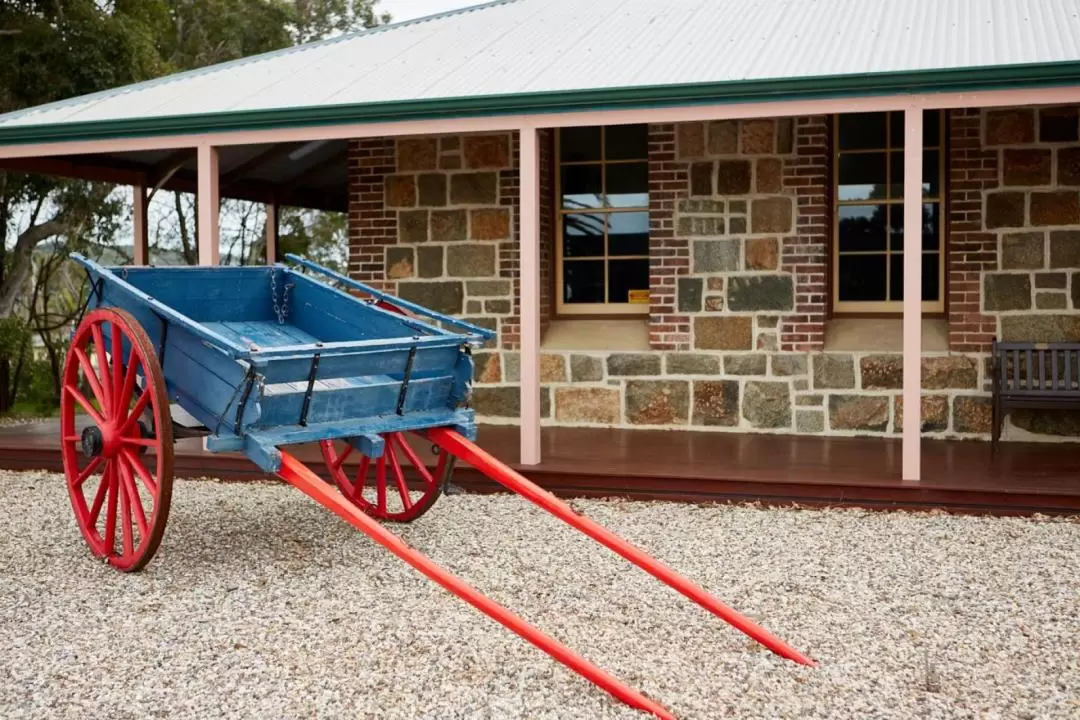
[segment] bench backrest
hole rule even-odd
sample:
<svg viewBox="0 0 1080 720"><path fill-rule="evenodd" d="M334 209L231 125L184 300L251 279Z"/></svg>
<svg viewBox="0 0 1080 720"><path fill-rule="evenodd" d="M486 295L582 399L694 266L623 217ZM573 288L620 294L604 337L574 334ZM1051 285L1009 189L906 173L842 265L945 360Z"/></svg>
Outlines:
<svg viewBox="0 0 1080 720"><path fill-rule="evenodd" d="M993 378L995 392L1012 395L1059 397L1072 396L1080 397L1080 343L1001 343L995 341L993 347Z"/></svg>

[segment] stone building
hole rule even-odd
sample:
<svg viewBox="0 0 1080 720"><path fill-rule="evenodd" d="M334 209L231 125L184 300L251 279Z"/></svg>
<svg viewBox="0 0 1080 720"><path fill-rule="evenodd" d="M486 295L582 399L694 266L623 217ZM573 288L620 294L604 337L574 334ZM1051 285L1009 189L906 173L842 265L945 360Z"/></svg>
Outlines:
<svg viewBox="0 0 1080 720"><path fill-rule="evenodd" d="M902 195L896 139L901 112L551 129L540 134L541 208L542 417L549 425L683 428L835 435L900 433L902 426L901 273ZM925 111L924 164L922 430L926 436L988 438L990 426L988 359L992 339L1080 342L1080 108L1076 105ZM350 272L357 278L499 331L499 344L477 355L475 407L489 422L514 422L519 418L518 151L514 132L358 140L350 143ZM1005 437L1076 436L1078 419L1069 413L1030 411L1011 415ZM601 268L598 279L574 272L583 264Z"/></svg>
<svg viewBox="0 0 1080 720"><path fill-rule="evenodd" d="M350 273L354 278L498 330L498 340L477 353L473 405L487 422L520 424L522 465L540 462L541 425L846 436L903 436L903 479L919 479L921 437L985 439L990 427L988 356L993 340L1080 341L1080 19L1066 3L1008 0L969 3L873 0L664 2L656 0L500 0L482 5L0 117L0 168L130 184L135 188L136 262L145 262L148 188L198 191L200 263L219 262L218 201L223 196L267 203L267 260L274 259L279 204L348 212ZM1079 424L1068 412L1012 413L1005 439L1071 439ZM920 405L920 422L904 424L904 405Z"/></svg>

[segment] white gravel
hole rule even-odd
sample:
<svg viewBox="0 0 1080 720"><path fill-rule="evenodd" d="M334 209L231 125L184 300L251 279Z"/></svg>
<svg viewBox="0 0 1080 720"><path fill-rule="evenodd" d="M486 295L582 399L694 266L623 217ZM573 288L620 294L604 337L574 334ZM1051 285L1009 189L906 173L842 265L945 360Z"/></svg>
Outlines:
<svg viewBox="0 0 1080 720"><path fill-rule="evenodd" d="M777 658L643 573L516 497L457 495L441 499L427 516L400 530L406 540L684 718L1080 718L1080 523L1064 520L991 518L591 501L574 505L671 564L822 663L815 671ZM0 699L0 718L68 718L227 717L260 718L642 718L433 584L290 487L267 484L177 483L169 527L157 557L141 575L123 575L90 559L76 528L59 475L0 473Z"/></svg>

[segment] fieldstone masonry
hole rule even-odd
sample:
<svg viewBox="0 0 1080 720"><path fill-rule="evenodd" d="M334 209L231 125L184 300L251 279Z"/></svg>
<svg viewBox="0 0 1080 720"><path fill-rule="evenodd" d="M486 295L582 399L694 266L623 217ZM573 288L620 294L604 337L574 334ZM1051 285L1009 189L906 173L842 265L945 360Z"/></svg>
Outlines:
<svg viewBox="0 0 1080 720"><path fill-rule="evenodd" d="M902 359L896 352L829 352L824 345L828 306L827 274L831 239L830 118L804 117L650 126L650 352L546 352L542 359L542 413L545 424L780 433L895 436L903 430ZM993 338L1040 341L1080 340L1080 118L1076 107L951 110L948 115L947 300L949 352L924 355L921 428L928 437L988 438L990 426L988 352ZM350 148L350 272L357 278L395 290L402 296L500 331L499 341L476 353L477 385L472 404L486 422L516 422L519 416L518 225L517 139L510 133L354 141ZM541 143L541 306L544 326L551 319L554 261L553 135L545 132ZM1080 416L1067 413L1013 413L1005 438L1080 436Z"/></svg>

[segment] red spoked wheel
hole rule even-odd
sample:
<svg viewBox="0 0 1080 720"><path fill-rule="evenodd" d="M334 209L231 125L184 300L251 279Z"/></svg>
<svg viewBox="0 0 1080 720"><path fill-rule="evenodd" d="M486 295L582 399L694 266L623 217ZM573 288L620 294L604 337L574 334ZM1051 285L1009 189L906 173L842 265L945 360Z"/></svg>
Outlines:
<svg viewBox="0 0 1080 720"><path fill-rule="evenodd" d="M61 400L62 457L71 503L80 529L92 553L122 571L138 571L150 561L160 544L170 507L173 473L173 436L165 383L153 346L142 327L128 312L112 308L89 311L75 332L65 362ZM90 419L80 431L76 424L77 408Z"/></svg>
<svg viewBox="0 0 1080 720"><path fill-rule="evenodd" d="M343 495L368 515L389 522L411 522L425 513L440 496L453 471L454 457L443 451L439 453L434 473L428 469L407 441L404 432L381 433L384 443L384 455L375 460L363 455L356 470L344 464L356 448L351 444L327 440L321 441L321 449L333 480ZM407 486L406 471L414 473L421 480L422 489L412 490Z"/></svg>

